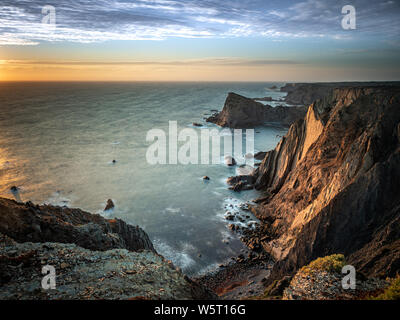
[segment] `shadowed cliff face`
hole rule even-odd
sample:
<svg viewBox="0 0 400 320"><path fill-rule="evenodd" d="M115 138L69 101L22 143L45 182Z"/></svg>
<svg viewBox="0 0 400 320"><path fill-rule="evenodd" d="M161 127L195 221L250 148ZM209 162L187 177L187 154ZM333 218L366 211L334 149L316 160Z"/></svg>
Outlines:
<svg viewBox="0 0 400 320"><path fill-rule="evenodd" d="M395 86L399 86L399 82L335 82L333 83L326 82L322 83L288 83L279 90L282 92L287 92L285 100L288 104L299 105L309 105L315 101L323 98L332 93L333 90L337 88L343 88L347 87L358 88L363 88L367 86L372 87L372 86L377 87L391 85Z"/></svg>
<svg viewBox="0 0 400 320"><path fill-rule="evenodd" d="M264 223L264 228L272 239L262 243L263 247L277 260L273 273L274 278L289 273L318 257L336 253L344 253L358 271L362 271L369 275L394 275L400 268L400 159L400 88L392 87L336 88L330 95L310 105L305 119L297 121L291 126L288 133L273 151L268 152L261 165L255 172L256 188L264 190L270 195L262 204L252 210Z"/></svg>
<svg viewBox="0 0 400 320"><path fill-rule="evenodd" d="M127 249L131 251L146 250L150 250L155 252L153 245L147 234L139 227L132 226L119 219L105 219L99 215L86 212L79 209L73 209L65 207L56 207L48 205L41 206L30 203L25 204L2 198L0 198L0 232L14 239L19 242L48 242L73 243L86 249L102 251L114 248L120 248Z"/></svg>
<svg viewBox="0 0 400 320"><path fill-rule="evenodd" d="M257 102L252 99L233 93L229 93L225 102L223 110L219 113L208 118L206 122L211 122L223 127L236 128L248 128L264 124L266 122L277 123L288 126L294 122L295 120L303 118L306 111L306 107L285 107L281 106L273 107Z"/></svg>

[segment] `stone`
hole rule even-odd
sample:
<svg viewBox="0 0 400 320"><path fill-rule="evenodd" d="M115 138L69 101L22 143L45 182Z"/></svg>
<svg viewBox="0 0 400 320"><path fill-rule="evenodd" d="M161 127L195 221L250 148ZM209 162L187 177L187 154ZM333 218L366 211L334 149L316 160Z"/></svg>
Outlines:
<svg viewBox="0 0 400 320"><path fill-rule="evenodd" d="M235 166L237 164L235 159L231 156L225 156L224 159L226 165L229 166Z"/></svg>
<svg viewBox="0 0 400 320"><path fill-rule="evenodd" d="M235 231L236 229L236 225L232 224L229 224L228 227L231 231Z"/></svg>
<svg viewBox="0 0 400 320"><path fill-rule="evenodd" d="M109 200L108 198L106 206L104 210L105 211L112 209L115 207L113 202L110 198Z"/></svg>

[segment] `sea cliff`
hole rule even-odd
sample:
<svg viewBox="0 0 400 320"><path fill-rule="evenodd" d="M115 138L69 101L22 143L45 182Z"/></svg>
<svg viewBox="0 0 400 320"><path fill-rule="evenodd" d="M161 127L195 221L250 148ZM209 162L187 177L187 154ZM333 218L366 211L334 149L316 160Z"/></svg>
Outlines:
<svg viewBox="0 0 400 320"><path fill-rule="evenodd" d="M140 227L130 225L119 219L106 219L96 214L91 214L82 210L48 205L35 205L31 203L18 203L13 200L0 198L0 299L142 299L214 299L214 294L184 275L179 269L156 252L149 237ZM54 267L56 274L56 290L46 290L42 288L42 268L48 265Z"/></svg>
<svg viewBox="0 0 400 320"><path fill-rule="evenodd" d="M338 83L326 85L303 84L307 89L299 101L303 103L319 97L308 106L304 116L293 121L287 133L273 150L266 152L261 164L251 175L232 177L228 181L243 183L260 191L262 196L249 208L261 222L254 231L244 231L244 242L260 256L260 250L273 261L270 273L261 281L265 287L265 293L252 298L261 299L281 298L290 299L362 299L376 295L389 285L387 278L394 278L400 274L400 168L400 87L399 83L359 84L351 85ZM211 287L218 283L216 290L226 297L251 297L252 293L259 292L257 284L246 285L263 273L254 271L251 258L238 265L242 273L231 280L222 272L204 279L205 284ZM332 261L340 255L340 264L354 266L357 276L357 290L347 291L341 287L341 269L330 270L322 268L310 275L303 270L309 270L308 264L313 266ZM250 267L242 266L248 262ZM309 92L316 88L316 92Z"/></svg>
<svg viewBox="0 0 400 320"><path fill-rule="evenodd" d="M221 112L215 114L207 119L207 122L212 122L222 127L237 128L249 128L267 123L276 123L284 126L288 126L296 120L303 117L306 111L306 107L288 107L280 106L274 107L260 103L249 98L230 92L227 97L223 108Z"/></svg>
<svg viewBox="0 0 400 320"><path fill-rule="evenodd" d="M252 210L262 222L263 229L269 238L261 245L276 261L272 273L271 280L291 274L314 259L334 253L343 253L350 264L354 265L358 271L370 276L395 276L400 267L400 197L398 191L400 187L400 88L391 86L369 87L336 88L327 96L311 104L305 118L294 123L275 149L267 153L261 165L254 173L255 187L265 192L265 197Z"/></svg>

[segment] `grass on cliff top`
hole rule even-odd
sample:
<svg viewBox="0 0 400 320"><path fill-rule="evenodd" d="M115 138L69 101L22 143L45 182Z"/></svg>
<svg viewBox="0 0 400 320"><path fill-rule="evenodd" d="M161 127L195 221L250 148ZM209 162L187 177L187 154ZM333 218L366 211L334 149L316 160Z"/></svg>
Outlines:
<svg viewBox="0 0 400 320"><path fill-rule="evenodd" d="M375 300L400 300L400 276L399 276L393 280L390 286L385 289L384 292L379 295L375 297L371 297L368 299Z"/></svg>
<svg viewBox="0 0 400 320"><path fill-rule="evenodd" d="M329 256L318 258L310 263L308 265L301 268L300 271L306 274L312 273L314 271L319 271L334 272L338 272L340 273L342 269L346 264L346 262L345 258L343 254L334 254Z"/></svg>

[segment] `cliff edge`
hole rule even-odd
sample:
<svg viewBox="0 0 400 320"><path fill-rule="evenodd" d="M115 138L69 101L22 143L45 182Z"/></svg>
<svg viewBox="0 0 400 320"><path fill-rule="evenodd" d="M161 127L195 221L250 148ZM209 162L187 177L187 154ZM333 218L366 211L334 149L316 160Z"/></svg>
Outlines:
<svg viewBox="0 0 400 320"><path fill-rule="evenodd" d="M265 197L252 210L261 221L264 232L268 237L262 243L263 248L276 260L272 273L271 280L291 274L314 259L332 254L343 253L349 263L355 266L357 271L370 276L395 276L400 269L400 88L389 86L340 88L333 90L326 96L310 105L305 118L296 121L274 150L268 152L261 165L254 173L256 189L265 191Z"/></svg>
<svg viewBox="0 0 400 320"><path fill-rule="evenodd" d="M39 300L48 299L137 299L141 300L152 299L214 299L215 295L196 282L191 280L172 264L156 252L148 236L141 228L130 225L119 219L108 219L77 209L47 205L40 206L29 203L18 203L13 200L0 198L0 300L18 299ZM49 290L42 287L43 274L41 269L45 266L52 266L56 274L56 288Z"/></svg>

